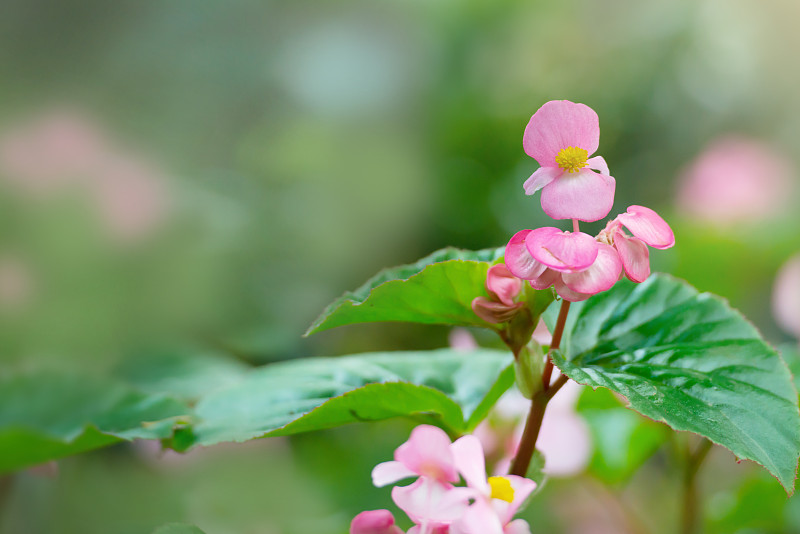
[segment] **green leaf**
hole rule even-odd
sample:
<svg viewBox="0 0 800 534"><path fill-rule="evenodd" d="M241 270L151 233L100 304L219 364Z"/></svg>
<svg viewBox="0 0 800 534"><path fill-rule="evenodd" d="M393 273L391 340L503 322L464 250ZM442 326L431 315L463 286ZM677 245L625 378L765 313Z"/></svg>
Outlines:
<svg viewBox="0 0 800 534"><path fill-rule="evenodd" d="M444 349L438 351L378 353L332 358L310 358L269 365L251 372L242 382L203 398L196 406L193 431L196 444L209 445L224 441L242 441L259 437L295 434L362 421L374 421L400 416L409 416L441 426L455 436L472 429L514 380L509 375L510 353L483 349L466 352Z"/></svg>
<svg viewBox="0 0 800 534"><path fill-rule="evenodd" d="M171 435L175 418L186 415L190 409L182 402L162 395L150 395L138 392L120 383L74 375L60 375L49 372L5 377L0 380L0 453L0 473L15 470L69 455L94 449L120 441L138 438L161 439Z"/></svg>
<svg viewBox="0 0 800 534"><path fill-rule="evenodd" d="M194 401L213 391L240 382L252 367L230 357L192 346L179 346L166 348L137 355L124 361L114 372L117 377L141 391L156 394L165 394L188 401Z"/></svg>
<svg viewBox="0 0 800 534"><path fill-rule="evenodd" d="M602 481L611 484L621 483L629 479L638 469L669 438L669 430L666 426L656 423L629 410L624 408L622 404L609 390L584 388L578 401L576 409L586 422L592 436L593 450L589 470Z"/></svg>
<svg viewBox="0 0 800 534"><path fill-rule="evenodd" d="M739 458L752 460L764 466L791 494L800 451L800 415L797 395L789 371L777 352L762 340L755 327L718 297L701 293L685 283L664 275L655 275L639 285L624 280L610 290L573 305L567 320L561 350L553 353L554 363L570 378L593 387L604 387L624 396L632 409L656 421L664 422L675 430L695 432L729 449ZM546 314L549 327L553 327L558 308L552 305Z"/></svg>
<svg viewBox="0 0 800 534"><path fill-rule="evenodd" d="M176 523L171 523L162 526L153 531L152 534L205 534L202 530L195 526L186 524Z"/></svg>
<svg viewBox="0 0 800 534"><path fill-rule="evenodd" d="M353 292L348 292L329 305L310 327L305 336L339 326L359 323L394 321L435 324L488 326L472 312L471 303L475 297L486 296L485 279L490 263L503 256L504 248L467 251L446 247L414 263L383 270Z"/></svg>

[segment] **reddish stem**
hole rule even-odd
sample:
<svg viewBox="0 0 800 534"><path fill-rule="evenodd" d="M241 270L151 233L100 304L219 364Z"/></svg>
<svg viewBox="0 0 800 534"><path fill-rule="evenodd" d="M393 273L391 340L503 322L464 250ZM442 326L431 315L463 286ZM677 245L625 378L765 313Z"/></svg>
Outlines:
<svg viewBox="0 0 800 534"><path fill-rule="evenodd" d="M550 356L551 352L559 348L566 320L570 305L569 301L563 300L555 328L542 378L544 387L532 397L530 410L519 446L510 470L510 474L525 477L527 473L535 448L547 403L552 397L568 380L565 375L560 376L551 386L550 381L553 370L553 366Z"/></svg>

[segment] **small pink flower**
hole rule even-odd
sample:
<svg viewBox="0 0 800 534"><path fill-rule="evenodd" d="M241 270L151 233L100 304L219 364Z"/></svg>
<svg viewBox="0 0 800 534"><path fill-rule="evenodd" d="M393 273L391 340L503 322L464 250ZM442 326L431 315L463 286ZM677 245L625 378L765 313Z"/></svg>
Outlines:
<svg viewBox="0 0 800 534"><path fill-rule="evenodd" d="M528 280L534 289L541 290L553 286L561 297L569 301L577 301L584 300L596 293L610 289L619 278L623 265L614 249L590 236L581 232L562 232L556 228L546 227L533 230L524 230L514 235L506 248L506 259L510 271L518 277Z"/></svg>
<svg viewBox="0 0 800 534"><path fill-rule="evenodd" d="M781 327L796 337L800 339L800 254L796 254L781 267L776 278L772 298L772 305L775 318Z"/></svg>
<svg viewBox="0 0 800 534"><path fill-rule="evenodd" d="M599 143L599 121L596 113L586 105L563 100L547 102L533 115L525 129L523 144L525 152L539 163L540 167L524 184L526 194L531 195L542 188L541 205L546 214L555 219L576 219L588 222L597 221L608 214L613 204L615 189L615 179L611 177L605 160L601 156L589 157L597 150Z"/></svg>
<svg viewBox="0 0 800 534"><path fill-rule="evenodd" d="M486 283L486 288L491 298L477 297L472 302L472 309L478 316L490 323L501 323L510 320L520 308L524 307L524 302L514 302L522 288L522 280L514 276L504 264L497 264L488 269Z"/></svg>
<svg viewBox="0 0 800 534"><path fill-rule="evenodd" d="M458 521L451 524L450 534L514 534L528 532L527 523L521 520L512 521L514 515L536 487L536 483L529 479L513 475L487 478L485 468L484 453L479 439L472 435L467 435L453 442L453 449L459 471L466 481L469 487L474 493L475 501Z"/></svg>
<svg viewBox="0 0 800 534"><path fill-rule="evenodd" d="M621 214L607 224L606 228L598 235L598 239L602 242L613 246L617 251L626 275L630 280L639 283L644 281L650 274L649 253L647 245L659 249L671 248L675 242L674 234L668 224L657 214L649 208L634 205L629 207L625 214ZM634 235L630 237L622 230L623 225Z"/></svg>
<svg viewBox="0 0 800 534"><path fill-rule="evenodd" d="M394 517L390 511L383 509L378 510L365 511L358 514L352 521L350 527L350 534L403 534L403 531L395 525Z"/></svg>
<svg viewBox="0 0 800 534"><path fill-rule="evenodd" d="M443 484L457 482L459 478L454 461L451 441L444 431L436 427L428 425L421 425L414 428L408 441L399 446L394 453L395 460L379 464L373 469L372 474L373 483L379 487L413 476L423 476Z"/></svg>

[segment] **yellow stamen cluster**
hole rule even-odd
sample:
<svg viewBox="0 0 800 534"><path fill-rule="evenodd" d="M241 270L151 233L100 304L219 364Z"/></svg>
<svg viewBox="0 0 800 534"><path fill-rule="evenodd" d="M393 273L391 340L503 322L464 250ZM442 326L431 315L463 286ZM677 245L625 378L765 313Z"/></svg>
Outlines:
<svg viewBox="0 0 800 534"><path fill-rule="evenodd" d="M558 166L566 171L570 173L574 173L585 167L588 157L588 153L585 149L570 146L559 151L555 159Z"/></svg>
<svg viewBox="0 0 800 534"><path fill-rule="evenodd" d="M488 478L488 482L491 489L491 498L496 498L511 503L514 497L514 491L508 479L504 477L493 476Z"/></svg>

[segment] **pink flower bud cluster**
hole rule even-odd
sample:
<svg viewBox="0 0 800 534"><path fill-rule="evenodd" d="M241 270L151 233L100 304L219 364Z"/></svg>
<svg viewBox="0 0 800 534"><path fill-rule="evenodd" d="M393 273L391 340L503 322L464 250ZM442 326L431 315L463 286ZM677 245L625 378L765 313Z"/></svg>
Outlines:
<svg viewBox="0 0 800 534"><path fill-rule="evenodd" d="M517 301L523 287L521 279L516 276L503 264L499 264L491 266L487 273L486 288L491 298L477 297L472 302L472 308L475 313L484 320L491 323L502 323L510 320L526 303Z"/></svg>
<svg viewBox="0 0 800 534"><path fill-rule="evenodd" d="M526 521L512 518L535 488L537 483L525 478L511 475L487 478L483 450L479 439L472 435L463 436L453 443L442 429L422 424L413 430L410 438L395 451L394 460L376 465L372 474L374 484L380 487L411 477L417 477L416 481L407 486L395 486L392 491L392 498L397 506L404 511L415 524L407 534L530 534L530 529ZM403 534L389 510L373 510L359 513L351 523L350 534ZM463 477L466 487L454 486Z"/></svg>
<svg viewBox="0 0 800 534"><path fill-rule="evenodd" d="M542 207L547 214L555 219L573 219L576 229L573 233L552 227L522 230L513 236L506 247L505 263L512 276L528 281L534 289L554 288L561 297L569 301L580 301L612 287L624 275L638 284L650 275L649 246L660 250L674 246L674 235L668 224L651 209L641 206L632 206L607 224L606 228L594 237L577 230L577 221L597 221L608 215L614 200L615 182L601 156L587 157L596 151L599 143L599 123L596 113L587 106L567 101L550 101L540 108L531 119L525 130L523 145L526 153L538 161L541 167L524 183L525 192L530 195L542 188ZM473 303L476 314L487 320L488 304L483 303L480 312ZM499 301L493 304L495 310L509 304ZM494 319L503 317L495 311Z"/></svg>

